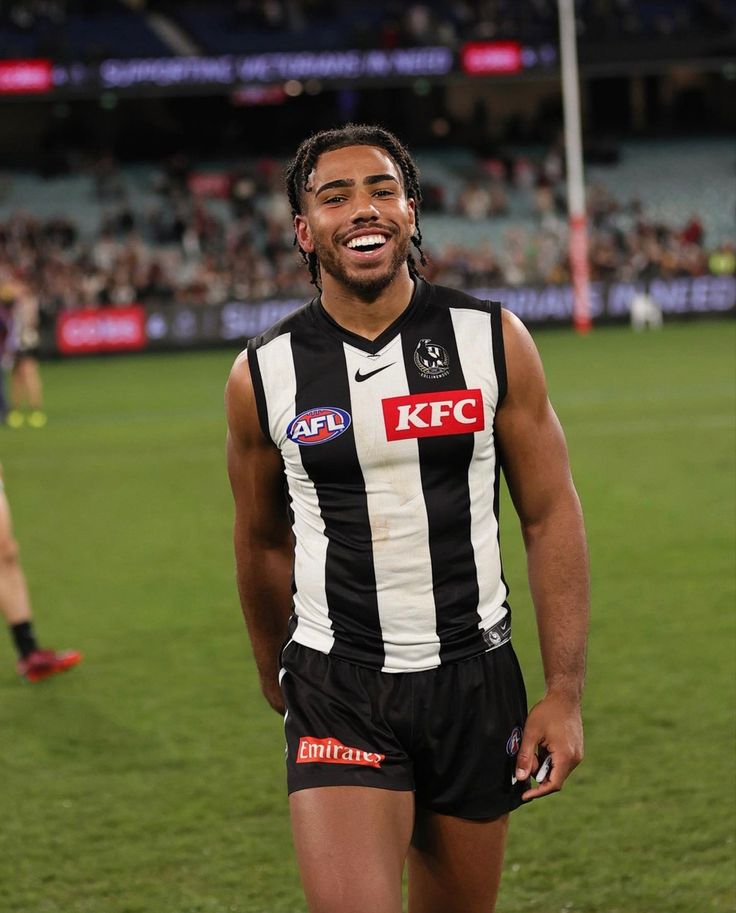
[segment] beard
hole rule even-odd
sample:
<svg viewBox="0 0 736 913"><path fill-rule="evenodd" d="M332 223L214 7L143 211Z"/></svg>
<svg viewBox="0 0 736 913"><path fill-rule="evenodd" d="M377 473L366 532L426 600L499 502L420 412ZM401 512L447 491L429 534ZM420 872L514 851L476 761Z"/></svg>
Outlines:
<svg viewBox="0 0 736 913"><path fill-rule="evenodd" d="M368 302L373 301L391 284L407 261L410 249L411 236L393 235L395 243L393 256L382 272L362 275L363 271L359 267L352 270L346 269L337 252L328 244L315 243L315 253L320 271L328 274L361 300Z"/></svg>

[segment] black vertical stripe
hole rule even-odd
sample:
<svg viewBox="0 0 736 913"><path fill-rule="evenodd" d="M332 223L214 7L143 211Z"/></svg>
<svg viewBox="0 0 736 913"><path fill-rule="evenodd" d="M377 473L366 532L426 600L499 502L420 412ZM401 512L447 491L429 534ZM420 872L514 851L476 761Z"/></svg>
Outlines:
<svg viewBox="0 0 736 913"><path fill-rule="evenodd" d="M502 403L507 391L507 376L502 324L502 309L499 302L487 302L490 307L492 334L492 341L494 364L498 387L498 393L497 408Z"/></svg>
<svg viewBox="0 0 736 913"><path fill-rule="evenodd" d="M325 572L327 607L335 638L334 653L347 660L379 668L384 665L385 654L378 611L371 533L364 480L359 461L351 422L347 431L324 443L300 448L302 463L315 488L328 542ZM296 380L296 415L313 408L336 407L352 415L348 377L342 342L321 331L291 337Z"/></svg>
<svg viewBox="0 0 736 913"><path fill-rule="evenodd" d="M436 613L437 634L440 640L440 661L444 663L485 650L478 624L479 591L475 558L471 538L471 518L468 474L474 447L474 433L418 438L421 480L428 519L429 545ZM466 389L450 312L447 307L435 306L426 310L420 323L413 321L402 331L405 364L410 394L417 394ZM415 353L423 338L443 347L447 353L449 372L445 377L429 377L415 364Z"/></svg>
<svg viewBox="0 0 736 913"><path fill-rule="evenodd" d="M496 406L497 411L507 393L507 372L503 337L502 308L499 302L489 302L491 319L493 359L498 388L498 394ZM510 614L511 610L507 600L510 590L504 575L501 555L500 528L500 495L501 455L496 433L494 415L494 436L495 458L494 491L494 500L493 509L497 524L497 538L499 550L500 574L506 593L505 606Z"/></svg>
<svg viewBox="0 0 736 913"><path fill-rule="evenodd" d="M258 359L256 340L250 340L247 347L248 354L247 358L257 410L260 425L264 435L268 441L272 440L269 425L268 413L266 399Z"/></svg>

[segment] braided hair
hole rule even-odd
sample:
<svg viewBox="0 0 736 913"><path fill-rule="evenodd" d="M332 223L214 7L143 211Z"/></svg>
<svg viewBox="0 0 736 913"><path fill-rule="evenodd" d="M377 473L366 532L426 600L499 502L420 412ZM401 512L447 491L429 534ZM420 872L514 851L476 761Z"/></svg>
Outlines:
<svg viewBox="0 0 736 913"><path fill-rule="evenodd" d="M419 223L419 206L422 201L418 170L408 150L395 135L380 126L360 124L348 124L342 127L319 132L304 140L298 148L295 157L287 167L285 173L286 186L293 217L302 214L302 195L307 189L309 177L319 156L326 152L350 146L362 145L380 147L390 156L401 171L406 197L415 201L415 231L411 240L419 255L419 263L426 267L427 261L421 248L422 236ZM321 290L319 281L320 269L316 253L307 253L299 245L295 234L294 245L299 247L300 253L310 271L311 283ZM408 253L407 263L411 277L419 276L418 266L413 255Z"/></svg>

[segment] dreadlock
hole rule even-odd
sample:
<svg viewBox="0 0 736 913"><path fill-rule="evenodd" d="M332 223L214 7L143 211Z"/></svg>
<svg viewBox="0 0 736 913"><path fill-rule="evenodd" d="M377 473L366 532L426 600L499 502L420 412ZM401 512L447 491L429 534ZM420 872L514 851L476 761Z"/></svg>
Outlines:
<svg viewBox="0 0 736 913"><path fill-rule="evenodd" d="M293 217L302 214L302 195L307 189L309 176L319 156L326 152L350 146L362 145L382 148L394 161L401 171L406 198L415 200L415 232L411 240L418 252L420 265L426 266L427 262L421 247L422 237L419 222L419 206L422 201L418 170L416 165L407 149L395 135L380 126L360 124L348 124L342 127L316 133L301 143L292 162L287 167L285 173L286 186ZM316 253L306 253L299 245L300 253L309 268L312 284L322 291L319 281L320 269ZM411 277L419 276L417 264L413 255L408 253L407 263ZM299 246L295 234L294 245Z"/></svg>

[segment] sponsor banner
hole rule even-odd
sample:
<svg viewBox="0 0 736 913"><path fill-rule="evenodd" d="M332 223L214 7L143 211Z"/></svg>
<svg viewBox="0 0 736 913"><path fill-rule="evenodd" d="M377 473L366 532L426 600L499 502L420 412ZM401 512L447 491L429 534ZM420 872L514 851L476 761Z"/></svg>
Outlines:
<svg viewBox="0 0 736 913"><path fill-rule="evenodd" d="M472 42L463 46L461 53L461 67L464 73L475 76L480 75L510 74L520 72L524 67L521 44L514 41L494 41L492 42Z"/></svg>
<svg viewBox="0 0 736 913"><path fill-rule="evenodd" d="M147 305L144 312L144 336L147 349L166 350L224 345L243 346L246 340L263 332L275 323L305 304L302 298L279 299L255 302L231 301L215 306ZM632 298L643 291L649 293L662 311L665 319L731 313L736 309L736 277L706 275L693 278L655 279L647 283L590 283L591 318L601 323L629 321ZM468 288L467 292L481 299L499 301L529 325L571 324L573 315L573 291L570 285L526 285L517 287L501 286ZM96 349L62 347L58 324L80 314L125 313L124 308L87 312L75 311L57 318L55 340L46 332L42 333L42 353L88 351ZM83 333L80 323L74 322L78 336ZM418 354L426 361L427 352L423 350ZM89 334L94 331L88 326L84 332Z"/></svg>
<svg viewBox="0 0 736 913"><path fill-rule="evenodd" d="M0 61L0 94L36 94L49 92L53 89L52 66L50 60L38 59L17 59L17 60Z"/></svg>
<svg viewBox="0 0 736 913"><path fill-rule="evenodd" d="M170 305L148 306L146 313L146 332L149 348L164 349L180 349L221 344L241 344L248 339L261 333L276 322L303 305L305 299L272 299L255 303L233 301L214 306L190 306Z"/></svg>
<svg viewBox="0 0 736 913"><path fill-rule="evenodd" d="M280 105L285 103L288 97L283 87L276 85L269 86L250 86L235 90L231 96L231 101L234 105L246 107L251 106L257 106Z"/></svg>
<svg viewBox="0 0 736 913"><path fill-rule="evenodd" d="M56 326L56 344L59 352L65 355L72 355L124 351L137 351L143 349L146 343L145 326L145 311L140 305L121 308L106 308L68 312L60 314Z"/></svg>
<svg viewBox="0 0 736 913"><path fill-rule="evenodd" d="M654 279L650 282L631 283L627 282L592 282L589 287L591 318L612 321L629 319L632 298L643 291L651 295L665 316L717 314L732 311L736 308L736 277L730 276L709 275L669 279ZM467 289L468 293L482 299L499 301L527 324L568 323L572 322L574 297L571 285L550 285L508 287L500 286Z"/></svg>
<svg viewBox="0 0 736 913"><path fill-rule="evenodd" d="M482 392L478 389L407 395L383 399L382 404L387 441L391 441L434 436L443 436L482 431L485 426Z"/></svg>
<svg viewBox="0 0 736 913"><path fill-rule="evenodd" d="M290 80L345 84L398 83L419 78L441 79L455 73L479 75L512 74L535 68L550 69L558 65L558 52L555 44L522 45L507 41L469 43L458 53L445 46L271 52L235 55L141 58L109 58L97 63L74 62L53 64L49 87L61 94L94 96L103 91L165 94L172 95L194 92L236 92L236 104L284 103L283 85ZM248 92L259 87L271 87L274 91L264 94Z"/></svg>
<svg viewBox="0 0 736 913"><path fill-rule="evenodd" d="M223 199L228 199L230 194L231 180L229 174L222 172L192 171L187 178L187 183L189 191L195 196L199 196Z"/></svg>
<svg viewBox="0 0 736 913"><path fill-rule="evenodd" d="M275 83L291 80L324 79L346 79L443 76L453 69L454 55L451 49L439 46L389 49L282 52L238 56L117 59L104 60L99 67L99 80L106 89L123 89L148 86L161 87L203 85L228 86Z"/></svg>
<svg viewBox="0 0 736 913"><path fill-rule="evenodd" d="M336 739L332 738L318 738L306 736L300 738L296 763L317 763L350 764L380 768L386 755L376 752L371 752L352 747L346 746Z"/></svg>

